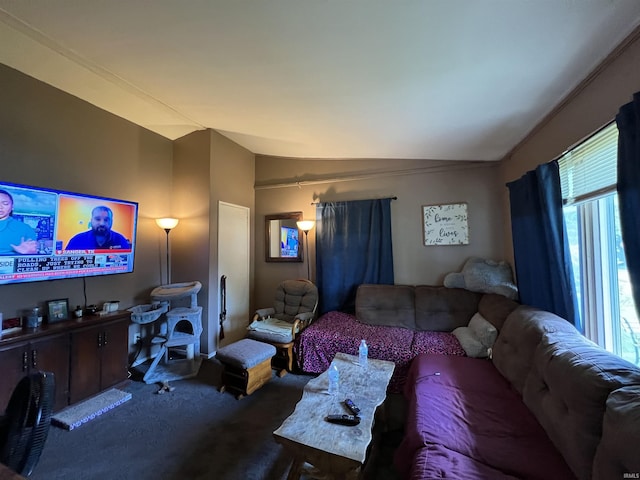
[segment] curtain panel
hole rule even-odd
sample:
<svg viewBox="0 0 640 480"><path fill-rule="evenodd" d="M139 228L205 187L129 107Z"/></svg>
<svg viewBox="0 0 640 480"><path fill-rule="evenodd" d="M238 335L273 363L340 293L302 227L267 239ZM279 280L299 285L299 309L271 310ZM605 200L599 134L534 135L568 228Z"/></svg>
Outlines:
<svg viewBox="0 0 640 480"><path fill-rule="evenodd" d="M518 288L521 302L553 313L573 323L580 332L584 331L580 320L573 277L571 259L562 210L562 199L558 163L554 161L540 166L533 171L528 172L521 178L506 185L509 189L515 266Z"/></svg>
<svg viewBox="0 0 640 480"><path fill-rule="evenodd" d="M316 210L316 282L320 293L319 310L320 314L335 310L351 313L355 312L355 298L357 287L361 284L394 284L394 278L391 229L391 198L381 199L323 203L318 204Z"/></svg>
<svg viewBox="0 0 640 480"><path fill-rule="evenodd" d="M616 121L619 132L618 143L618 161L617 190L619 198L619 207L621 234L624 246L628 272L630 278L636 310L640 317L640 91L633 96L633 101L621 107L616 117Z"/></svg>

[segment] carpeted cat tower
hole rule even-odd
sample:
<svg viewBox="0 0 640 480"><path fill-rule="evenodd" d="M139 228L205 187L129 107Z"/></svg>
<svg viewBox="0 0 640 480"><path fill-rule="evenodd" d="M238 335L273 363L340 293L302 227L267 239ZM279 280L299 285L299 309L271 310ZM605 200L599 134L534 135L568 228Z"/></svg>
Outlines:
<svg viewBox="0 0 640 480"><path fill-rule="evenodd" d="M197 376L202 361L200 357L200 336L203 330L202 323L202 307L197 305L197 294L202 286L199 281L192 282L163 285L155 288L151 293L152 305L143 305L129 309L132 313L132 321L139 324L148 324L154 322L160 322L158 332L153 335L149 342L151 346L160 346L153 360L143 377L143 381L148 384L158 383L163 384L158 393L174 390L168 382Z"/></svg>

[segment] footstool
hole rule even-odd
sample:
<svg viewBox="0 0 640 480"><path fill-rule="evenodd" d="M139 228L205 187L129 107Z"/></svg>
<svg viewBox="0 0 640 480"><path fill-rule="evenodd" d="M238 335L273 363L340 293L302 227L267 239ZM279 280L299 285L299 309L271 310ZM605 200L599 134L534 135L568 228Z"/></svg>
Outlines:
<svg viewBox="0 0 640 480"><path fill-rule="evenodd" d="M246 338L219 349L216 353L216 359L223 364L222 380L220 392L224 392L227 388L237 392L236 398L241 399L244 395L249 395L272 379L271 359L276 353L276 349L273 345Z"/></svg>

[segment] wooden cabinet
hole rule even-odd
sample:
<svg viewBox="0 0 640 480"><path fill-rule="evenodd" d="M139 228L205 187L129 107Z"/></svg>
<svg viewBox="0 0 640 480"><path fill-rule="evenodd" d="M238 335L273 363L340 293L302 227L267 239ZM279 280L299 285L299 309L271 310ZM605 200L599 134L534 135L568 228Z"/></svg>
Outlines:
<svg viewBox="0 0 640 480"><path fill-rule="evenodd" d="M80 401L115 385L125 382L128 377L128 328L131 315L127 312L117 312L106 316L86 316L80 321L73 320L40 327L31 331L25 331L0 337L0 411L4 411L14 388L25 375L38 370L52 372L55 376L56 392L54 410L58 411L66 406Z"/></svg>
<svg viewBox="0 0 640 480"><path fill-rule="evenodd" d="M94 395L127 379L128 373L128 332L129 318L120 318L107 323L76 330L71 333L71 350L70 403L72 404L84 398Z"/></svg>
<svg viewBox="0 0 640 480"><path fill-rule="evenodd" d="M35 338L30 341L24 341L0 347L0 364L3 370L2 387L0 391L0 409L5 408L16 385L24 376L40 370L53 373L55 378L55 397L54 410L58 410L68 405L69 383L69 334L61 333L39 338Z"/></svg>

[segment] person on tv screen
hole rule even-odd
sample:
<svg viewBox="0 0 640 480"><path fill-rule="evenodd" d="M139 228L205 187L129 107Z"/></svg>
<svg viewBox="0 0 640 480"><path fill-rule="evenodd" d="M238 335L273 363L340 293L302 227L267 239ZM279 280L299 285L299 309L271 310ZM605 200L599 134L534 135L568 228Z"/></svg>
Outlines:
<svg viewBox="0 0 640 480"><path fill-rule="evenodd" d="M30 226L12 217L14 204L12 195L5 190L0 190L0 255L33 254L37 254L37 234Z"/></svg>
<svg viewBox="0 0 640 480"><path fill-rule="evenodd" d="M113 217L113 213L111 209L105 206L99 206L92 209L91 220L91 229L85 232L80 233L71 238L66 248L68 250L89 250L112 249L131 249L130 242L121 234L112 229Z"/></svg>

